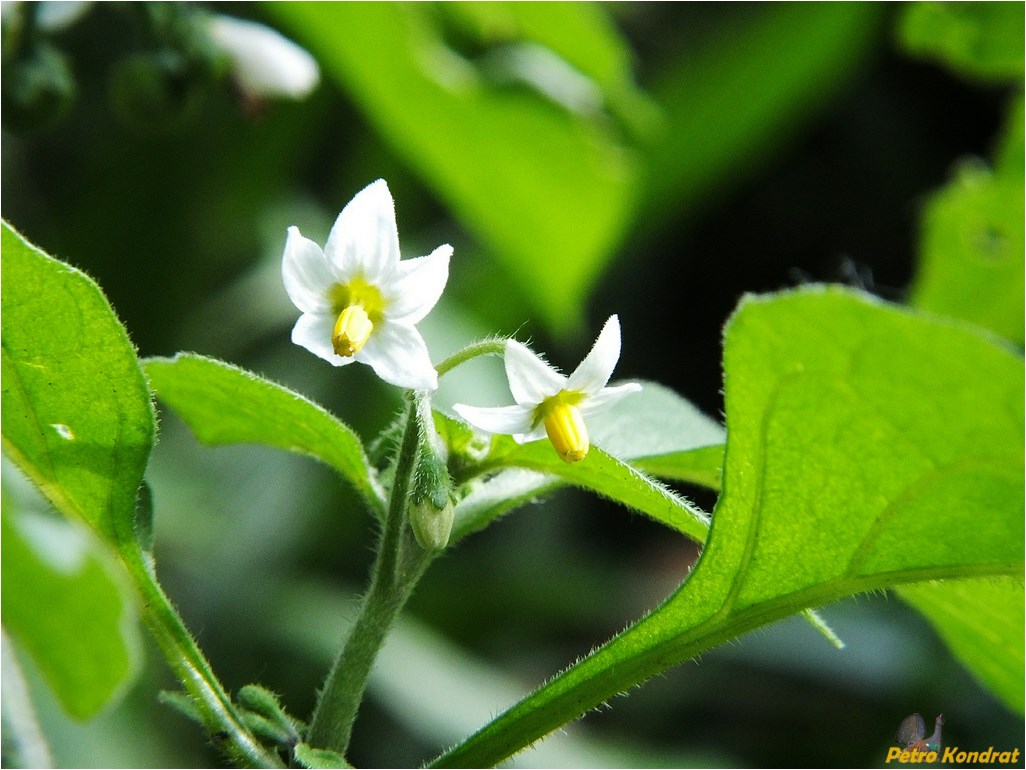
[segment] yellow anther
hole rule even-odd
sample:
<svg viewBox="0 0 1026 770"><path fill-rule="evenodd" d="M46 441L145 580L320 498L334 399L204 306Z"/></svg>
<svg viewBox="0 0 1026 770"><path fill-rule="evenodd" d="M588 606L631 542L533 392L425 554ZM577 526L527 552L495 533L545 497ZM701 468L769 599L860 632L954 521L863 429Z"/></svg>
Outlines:
<svg viewBox="0 0 1026 770"><path fill-rule="evenodd" d="M344 308L338 317L333 331L332 342L334 351L338 355L346 357L352 357L364 346L373 331L374 325L363 306L359 304L353 304Z"/></svg>
<svg viewBox="0 0 1026 770"><path fill-rule="evenodd" d="M549 440L562 460L567 463L573 463L584 459L589 449L589 438L584 420L577 406L557 398L547 404L544 413L544 423Z"/></svg>

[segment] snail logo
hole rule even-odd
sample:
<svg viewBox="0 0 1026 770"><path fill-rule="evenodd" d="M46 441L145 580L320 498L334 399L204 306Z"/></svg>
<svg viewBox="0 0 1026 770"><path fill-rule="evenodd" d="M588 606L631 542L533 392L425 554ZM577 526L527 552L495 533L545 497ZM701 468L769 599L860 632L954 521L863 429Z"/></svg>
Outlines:
<svg viewBox="0 0 1026 770"><path fill-rule="evenodd" d="M928 738L924 737L926 728L924 720L919 713L914 713L902 720L895 737L895 741L899 744L914 752L939 752L941 748L942 734L942 728L944 724L943 714L938 715L935 719L935 725L933 733Z"/></svg>

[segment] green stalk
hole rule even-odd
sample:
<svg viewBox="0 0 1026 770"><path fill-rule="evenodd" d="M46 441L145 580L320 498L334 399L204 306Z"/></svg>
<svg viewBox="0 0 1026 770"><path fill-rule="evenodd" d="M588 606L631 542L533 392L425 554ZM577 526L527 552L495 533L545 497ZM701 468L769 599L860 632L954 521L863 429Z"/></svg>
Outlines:
<svg viewBox="0 0 1026 770"><path fill-rule="evenodd" d="M458 366L474 358L485 355L491 355L504 356L506 340L502 339L489 339L471 344L448 357L435 367L439 378Z"/></svg>
<svg viewBox="0 0 1026 770"><path fill-rule="evenodd" d="M393 483L369 588L356 621L327 677L312 718L307 742L313 747L330 749L344 756L348 748L354 724L372 666L383 643L429 559L426 553L408 548L408 538L403 538L410 483L419 446L420 431L416 414L420 397L411 395Z"/></svg>
<svg viewBox="0 0 1026 770"><path fill-rule="evenodd" d="M230 699L178 614L141 558L123 559L142 598L142 616L169 664L191 697L214 744L240 765L261 768L283 767L277 754L263 747L242 722Z"/></svg>

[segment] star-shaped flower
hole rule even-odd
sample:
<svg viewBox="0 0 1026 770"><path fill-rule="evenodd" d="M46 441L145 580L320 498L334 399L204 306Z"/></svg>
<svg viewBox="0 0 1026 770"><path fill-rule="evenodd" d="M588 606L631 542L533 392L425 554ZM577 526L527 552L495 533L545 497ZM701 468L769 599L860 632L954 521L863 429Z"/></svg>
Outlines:
<svg viewBox="0 0 1026 770"><path fill-rule="evenodd" d="M620 355L620 325L616 315L608 319L591 351L569 377L560 374L526 346L512 339L507 341L504 360L510 390L517 404L513 406L486 408L458 404L453 407L469 424L490 433L512 434L517 442L522 443L548 437L561 459L568 463L580 461L586 456L590 445L584 418L609 406L624 396L642 389L639 383L629 383L612 387L606 387Z"/></svg>
<svg viewBox="0 0 1026 770"><path fill-rule="evenodd" d="M399 387L430 391L437 387L437 376L424 341L415 326L435 305L447 281L451 245L440 246L427 256L401 261L393 200L384 181L379 179L357 194L338 216L323 250L293 227L289 228L282 269L285 287L292 301L303 312L292 330L292 341L338 367L357 361L370 365L383 380Z"/></svg>

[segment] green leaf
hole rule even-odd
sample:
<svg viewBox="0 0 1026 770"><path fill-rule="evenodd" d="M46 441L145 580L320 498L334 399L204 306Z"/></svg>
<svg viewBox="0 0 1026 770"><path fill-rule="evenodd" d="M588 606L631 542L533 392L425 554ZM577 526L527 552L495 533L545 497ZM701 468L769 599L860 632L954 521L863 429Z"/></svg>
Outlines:
<svg viewBox="0 0 1026 770"><path fill-rule="evenodd" d="M65 710L76 719L89 719L122 694L138 668L141 649L134 608L124 577L88 533L60 520L27 511L15 516L5 495L2 517L2 579L4 586L3 625L20 646L30 654Z"/></svg>
<svg viewBox="0 0 1026 770"><path fill-rule="evenodd" d="M954 654L987 686L1011 708L1022 714L1024 709L1023 685L1026 674L1024 670L1024 589L1021 577L1016 579L1000 579L996 578L922 583L897 588L898 595L926 616Z"/></svg>
<svg viewBox="0 0 1026 770"><path fill-rule="evenodd" d="M354 432L321 407L292 391L257 375L221 361L194 354L179 354L172 358L151 358L144 362L146 373L159 398L174 409L204 443L215 446L242 443L261 444L314 457L331 467L353 484L375 511L381 511L383 495L359 438Z"/></svg>
<svg viewBox="0 0 1026 770"><path fill-rule="evenodd" d="M655 106L635 86L631 68L633 53L601 3L547 3L494 2L490 3L455 3L441 4L440 9L451 17L481 45L522 46L526 43L544 46L594 82L605 98L605 107L629 127L643 132L651 131L657 118ZM559 74L550 67L546 74L548 78L556 78Z"/></svg>
<svg viewBox="0 0 1026 770"><path fill-rule="evenodd" d="M456 505L454 525L450 537L450 546L471 533L484 529L488 524L508 512L564 485L558 478L541 473L515 468L501 471L483 483L472 486Z"/></svg>
<svg viewBox="0 0 1026 770"><path fill-rule="evenodd" d="M930 199L923 213L919 268L909 301L916 307L968 320L1021 343L1023 339L1024 315L1024 217L1024 190L1021 178L999 176L977 163L966 163L960 168L954 180Z"/></svg>
<svg viewBox="0 0 1026 770"><path fill-rule="evenodd" d="M696 449L638 458L632 461L632 465L645 472L663 479L693 483L716 491L720 490L724 448L721 444Z"/></svg>
<svg viewBox="0 0 1026 770"><path fill-rule="evenodd" d="M2 422L4 449L62 513L80 518L123 554L136 553L133 519L136 497L154 438L155 425L152 404L130 340L98 286L84 274L34 248L4 222L2 236Z"/></svg>
<svg viewBox="0 0 1026 770"><path fill-rule="evenodd" d="M509 452L500 454L501 460L505 465L520 467L553 475L567 483L599 494L645 514L662 523L699 541L704 541L708 528L708 517L673 492L626 463L613 457L597 447L593 447L583 461L567 464L560 460L546 440L518 446L510 437L497 437L495 442Z"/></svg>
<svg viewBox="0 0 1026 770"><path fill-rule="evenodd" d="M640 381L643 389L626 397L612 408L601 412L589 418L588 425L593 444L622 459L634 462L640 459L693 451L712 446L723 446L725 433L722 425L704 414L690 402L670 389L656 382Z"/></svg>
<svg viewBox="0 0 1026 770"><path fill-rule="evenodd" d="M0 724L3 734L2 760L5 767L53 767L54 763L35 712L29 691L29 687L13 645L4 631L0 636L0 687L2 691L0 701Z"/></svg>
<svg viewBox="0 0 1026 770"><path fill-rule="evenodd" d="M944 64L965 76L991 81L1021 82L1024 68L1024 19L1021 7L1014 3L994 2L917 2L906 7L899 29L901 43L909 53Z"/></svg>
<svg viewBox="0 0 1026 770"><path fill-rule="evenodd" d="M591 419L589 427L595 444L639 469L661 478L692 483L715 490L719 490L725 434L722 424L705 415L691 403L670 389L657 383L645 381L641 391L623 400L613 409L600 413Z"/></svg>
<svg viewBox="0 0 1026 770"><path fill-rule="evenodd" d="M633 199L636 163L602 113L608 74L598 83L587 76L603 69L613 31L596 8L572 5L519 9L501 4L478 10L501 21L487 26L466 23L473 9L398 3L272 3L266 5L318 59L328 75L345 88L381 136L429 183L467 228L501 260L525 302L531 303L551 328L562 331L579 323L583 302L621 236ZM540 65L545 69L544 83L557 83L564 97L543 94L529 73ZM556 24L545 25L541 16L573 22L564 34ZM561 52L546 47L558 36ZM495 190L502 190L502 204L496 205ZM532 37L541 26L548 30L545 36Z"/></svg>
<svg viewBox="0 0 1026 770"><path fill-rule="evenodd" d="M743 633L799 611L853 594L903 583L943 578L1021 575L1023 567L1023 364L1019 355L970 329L920 316L856 293L835 288L807 287L802 290L744 300L726 327L724 359L727 431L724 483L705 550L689 578L661 607L557 677L437 760L435 766L490 766L637 683Z"/></svg>
<svg viewBox="0 0 1026 770"><path fill-rule="evenodd" d="M38 251L4 222L2 236L2 381L3 385L2 424L4 449L60 512L83 521L115 549L140 595L140 611L169 663L204 712L205 725L211 733L222 733L224 751L254 766L273 766L275 761L240 724L228 698L156 580L149 559L141 552L134 521L136 497L154 440L155 422L152 402L132 344L98 286L79 271Z"/></svg>

